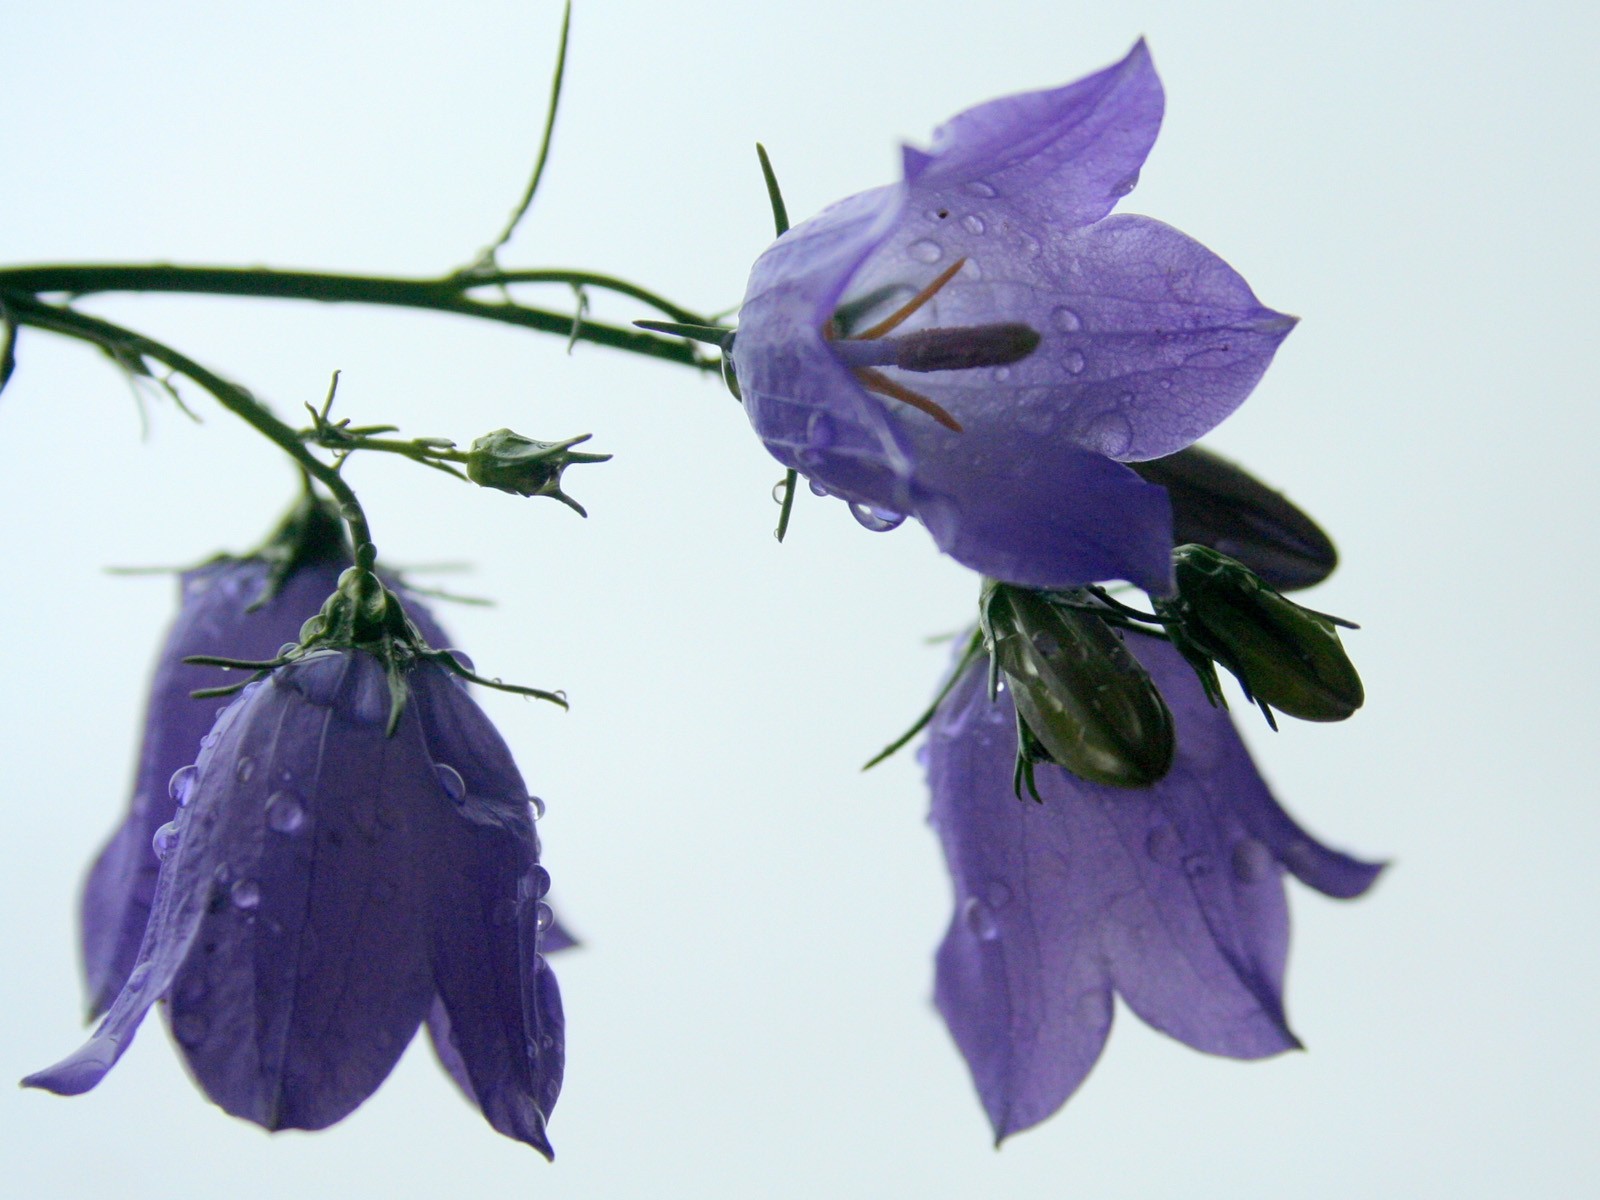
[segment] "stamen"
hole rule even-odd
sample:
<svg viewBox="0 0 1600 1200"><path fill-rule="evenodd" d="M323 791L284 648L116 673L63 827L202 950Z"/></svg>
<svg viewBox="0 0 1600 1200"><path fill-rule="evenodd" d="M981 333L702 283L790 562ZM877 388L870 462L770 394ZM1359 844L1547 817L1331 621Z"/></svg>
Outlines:
<svg viewBox="0 0 1600 1200"><path fill-rule="evenodd" d="M959 433L963 431L962 425L943 408L933 401L901 385L871 367L860 367L853 370L853 375L867 390L902 402L926 414L951 431Z"/></svg>
<svg viewBox="0 0 1600 1200"><path fill-rule="evenodd" d="M967 260L963 257L954 262L903 306L878 323L854 336L859 340L868 340L880 337L898 327L937 294L964 266Z"/></svg>

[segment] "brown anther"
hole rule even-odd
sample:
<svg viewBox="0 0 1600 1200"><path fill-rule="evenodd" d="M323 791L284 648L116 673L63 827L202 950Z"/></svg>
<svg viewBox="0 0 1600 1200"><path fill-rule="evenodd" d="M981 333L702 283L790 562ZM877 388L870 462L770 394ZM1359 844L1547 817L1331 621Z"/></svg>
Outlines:
<svg viewBox="0 0 1600 1200"><path fill-rule="evenodd" d="M926 414L951 431L959 433L963 431L963 426L941 406L921 394L904 387L875 369L867 366L853 369L853 374L866 390L900 401Z"/></svg>
<svg viewBox="0 0 1600 1200"><path fill-rule="evenodd" d="M900 308L876 324L854 336L854 340L869 340L878 338L894 330L936 295L964 266L967 260L963 257L954 262Z"/></svg>

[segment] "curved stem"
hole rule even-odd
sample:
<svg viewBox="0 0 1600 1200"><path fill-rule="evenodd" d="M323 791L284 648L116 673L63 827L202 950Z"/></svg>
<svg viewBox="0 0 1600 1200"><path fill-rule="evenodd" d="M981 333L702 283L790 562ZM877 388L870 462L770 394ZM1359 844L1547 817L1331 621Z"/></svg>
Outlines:
<svg viewBox="0 0 1600 1200"><path fill-rule="evenodd" d="M350 529L352 544L360 557L360 547L372 542L369 525L356 494L336 470L306 450L295 430L277 418L244 388L218 375L174 349L121 326L73 310L44 303L31 296L9 293L2 296L11 321L53 332L95 345L127 366L150 358L193 381L289 455L305 472L326 487L340 505L340 512Z"/></svg>
<svg viewBox="0 0 1600 1200"><path fill-rule="evenodd" d="M65 264L0 269L0 291L8 293L63 293L74 296L117 291L231 295L338 303L360 303L431 310L524 327L705 370L719 368L681 340L653 336L635 329L584 320L575 328L572 316L512 303L487 303L466 295L470 289L515 283L558 283L613 291L641 301L678 320L704 320L652 292L612 277L574 270L465 272L437 278L409 278L250 268L207 267L170 264Z"/></svg>

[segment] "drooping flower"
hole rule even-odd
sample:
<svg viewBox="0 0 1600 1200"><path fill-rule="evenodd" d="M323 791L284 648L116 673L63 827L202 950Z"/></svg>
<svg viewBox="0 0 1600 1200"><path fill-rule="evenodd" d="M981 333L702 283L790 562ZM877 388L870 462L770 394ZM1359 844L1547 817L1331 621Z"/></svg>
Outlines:
<svg viewBox="0 0 1600 1200"><path fill-rule="evenodd" d="M316 503L300 504L268 542L269 554L219 558L181 575L180 609L160 651L146 705L142 739L128 814L98 855L86 879L80 907L81 945L91 1019L105 1013L131 972L149 916L159 865L151 840L177 813L175 773L194 762L202 740L216 720L222 700L192 698L192 692L233 682L220 668L184 663L187 656L202 655L249 660L270 660L282 645L297 640L302 624L317 613L350 561L338 518ZM408 600L407 612L430 644L442 648L452 644L424 605ZM289 556L287 571L276 569Z"/></svg>
<svg viewBox="0 0 1600 1200"><path fill-rule="evenodd" d="M777 459L850 504L865 525L886 529L910 514L924 523L943 552L989 576L1032 587L1067 587L1124 578L1157 593L1169 591L1172 518L1166 494L1122 464L1173 454L1217 424L1247 397L1295 320L1261 305L1243 279L1206 248L1154 219L1108 213L1133 186L1160 124L1164 94L1142 41L1120 63L1065 87L995 100L963 112L936 130L931 150L904 149L902 182L843 200L780 237L753 266L732 352L739 388L752 426Z"/></svg>
<svg viewBox="0 0 1600 1200"><path fill-rule="evenodd" d="M407 701L390 736L391 675L376 655L347 648L315 651L250 685L216 722L189 777L180 777L177 821L156 841L163 857L148 926L134 967L103 1022L80 1051L24 1082L68 1095L93 1088L124 1052L150 1004L164 997L173 1034L199 1084L223 1109L269 1128L322 1128L346 1116L382 1082L429 1012L485 1116L497 1130L551 1154L544 1125L559 1092L563 1064L562 1015L556 980L542 958L541 934L551 920L528 793L503 741L456 677L433 659L417 659L403 670Z"/></svg>
<svg viewBox="0 0 1600 1200"><path fill-rule="evenodd" d="M966 1061L997 1140L1041 1122L1067 1101L1092 1068L1110 1031L1114 991L1147 1023L1198 1050L1247 1060L1299 1046L1285 1019L1282 996L1289 934L1283 872L1330 896L1348 898L1363 894L1382 869L1321 846L1277 806L1224 710L1211 706L1193 670L1176 649L1160 639L1130 633L1125 639L1168 701L1177 737L1171 772L1152 788L1132 790L1087 783L1054 764L1039 764L1034 777L1042 803L1018 799L1013 785L1018 729L1009 693L990 701L982 661L971 665L943 702L931 725L927 756L932 815L954 883L955 912L937 956L936 1003Z"/></svg>

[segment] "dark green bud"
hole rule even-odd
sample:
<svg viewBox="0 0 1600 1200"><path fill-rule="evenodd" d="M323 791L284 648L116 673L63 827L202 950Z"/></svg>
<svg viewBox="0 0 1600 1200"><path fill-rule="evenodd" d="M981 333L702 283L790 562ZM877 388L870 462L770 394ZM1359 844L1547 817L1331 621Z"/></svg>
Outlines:
<svg viewBox="0 0 1600 1200"><path fill-rule="evenodd" d="M571 447L588 440L591 435L584 435L554 443L543 442L528 438L507 429L500 429L474 440L466 458L466 472L472 483L523 496L552 496L583 516L587 515L583 507L561 490L561 473L568 465L606 461L612 456L572 452Z"/></svg>
<svg viewBox="0 0 1600 1200"><path fill-rule="evenodd" d="M1214 661L1235 675L1251 701L1307 721L1331 722L1349 718L1364 702L1364 688L1340 641L1337 626L1350 624L1299 605L1277 593L1240 562L1201 545L1186 545L1173 552L1177 599L1157 602L1158 611L1177 622L1169 629L1174 643L1194 663L1216 699Z"/></svg>
<svg viewBox="0 0 1600 1200"><path fill-rule="evenodd" d="M1324 580L1338 564L1333 543L1314 521L1287 499L1233 463L1196 445L1164 458L1127 464L1148 481L1165 487L1173 509L1175 545L1199 543L1234 557L1279 591L1309 587Z"/></svg>
<svg viewBox="0 0 1600 1200"><path fill-rule="evenodd" d="M982 628L994 662L1009 682L1020 720L1037 746L1022 737L1023 749L1031 761L1040 747L1051 760L1089 782L1129 788L1148 787L1163 778L1171 767L1176 742L1170 712L1151 679L1116 632L1091 611L1054 602L1039 592L998 584L989 584L981 604Z"/></svg>

